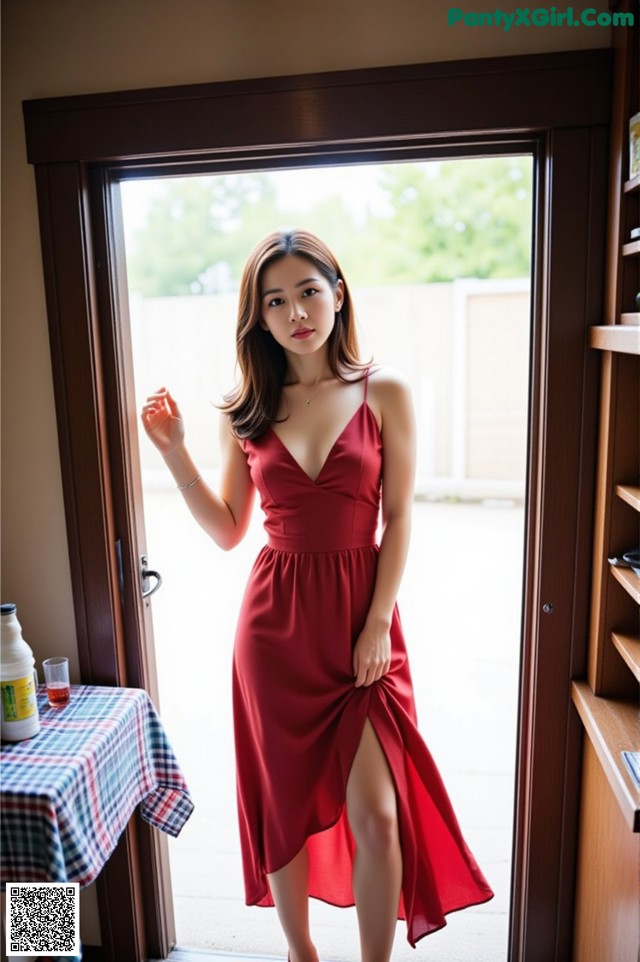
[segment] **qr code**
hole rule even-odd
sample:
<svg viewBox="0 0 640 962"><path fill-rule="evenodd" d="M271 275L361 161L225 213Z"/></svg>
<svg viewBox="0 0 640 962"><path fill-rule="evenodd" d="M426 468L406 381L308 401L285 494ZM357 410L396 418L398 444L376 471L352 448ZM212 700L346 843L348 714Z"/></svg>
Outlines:
<svg viewBox="0 0 640 962"><path fill-rule="evenodd" d="M6 919L6 955L58 957L80 956L79 922L79 883L8 883L6 887L7 894Z"/></svg>

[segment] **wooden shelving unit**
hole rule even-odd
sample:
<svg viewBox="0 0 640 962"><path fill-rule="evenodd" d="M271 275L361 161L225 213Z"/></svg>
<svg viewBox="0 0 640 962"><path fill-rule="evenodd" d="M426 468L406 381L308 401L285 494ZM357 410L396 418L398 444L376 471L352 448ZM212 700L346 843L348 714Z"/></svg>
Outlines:
<svg viewBox="0 0 640 962"><path fill-rule="evenodd" d="M630 568L624 568L611 565L611 572L624 589L637 604L640 604L640 579Z"/></svg>
<svg viewBox="0 0 640 962"><path fill-rule="evenodd" d="M617 496L636 510L636 511L640 512L640 486L619 484L615 486L615 492Z"/></svg>
<svg viewBox="0 0 640 962"><path fill-rule="evenodd" d="M589 333L589 346L596 349L608 351L613 351L630 354L640 355L640 326L630 325L621 323L614 325L591 326Z"/></svg>
<svg viewBox="0 0 640 962"><path fill-rule="evenodd" d="M613 644L621 656L636 679L640 682L640 639L627 635L615 632L612 632L611 639ZM638 732L636 731L635 741L638 742Z"/></svg>
<svg viewBox="0 0 640 962"><path fill-rule="evenodd" d="M596 697L587 682L573 682L572 698L602 766L603 770L621 808L626 821L632 832L640 832L640 788L634 785L622 758L622 750L637 750L638 730L637 707L632 703Z"/></svg>
<svg viewBox="0 0 640 962"><path fill-rule="evenodd" d="M640 292L640 241L630 234L640 223L640 176L629 177L629 118L640 110L638 23L624 35L614 37L614 65L608 229L604 322L589 330L589 347L600 351L602 369L593 558L593 568L587 677L573 681L571 697L584 729L580 832L577 872L573 962L600 962L605 959L632 962L640 958L640 918L624 908L640 901L640 882L637 869L640 859L640 790L623 759L622 752L640 750L640 579L632 569L611 565L607 559L640 547L640 316L637 296ZM631 0L613 0L612 9L632 10Z"/></svg>

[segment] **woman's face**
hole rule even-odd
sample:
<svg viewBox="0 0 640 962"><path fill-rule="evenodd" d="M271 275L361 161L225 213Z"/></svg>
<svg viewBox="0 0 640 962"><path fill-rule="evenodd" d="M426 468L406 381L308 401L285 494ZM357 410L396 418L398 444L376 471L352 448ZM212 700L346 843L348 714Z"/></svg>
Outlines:
<svg viewBox="0 0 640 962"><path fill-rule="evenodd" d="M262 276L261 295L262 327L270 332L274 338L286 351L300 355L313 353L327 342L335 322L335 314L341 307L344 295L343 283L339 280L335 291L312 261L297 255L285 255L265 269Z"/></svg>

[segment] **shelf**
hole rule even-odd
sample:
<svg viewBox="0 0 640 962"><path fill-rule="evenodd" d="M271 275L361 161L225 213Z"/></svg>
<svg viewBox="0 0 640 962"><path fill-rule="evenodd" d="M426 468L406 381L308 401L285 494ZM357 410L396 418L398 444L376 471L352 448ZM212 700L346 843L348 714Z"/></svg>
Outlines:
<svg viewBox="0 0 640 962"><path fill-rule="evenodd" d="M636 240L622 245L622 256L636 256L640 254L640 240Z"/></svg>
<svg viewBox="0 0 640 962"><path fill-rule="evenodd" d="M613 632L611 636L612 642L631 671L639 682L640 680L640 640L631 636Z"/></svg>
<svg viewBox="0 0 640 962"><path fill-rule="evenodd" d="M640 326L635 326L623 324L610 324L612 325L592 326L589 330L589 346L598 349L630 354L640 355Z"/></svg>
<svg viewBox="0 0 640 962"><path fill-rule="evenodd" d="M640 577L635 574L630 568L626 568L610 565L610 570L616 579L633 599L636 603L640 604Z"/></svg>
<svg viewBox="0 0 640 962"><path fill-rule="evenodd" d="M636 510L640 512L640 487L629 485L617 484L615 487L615 491L616 495Z"/></svg>
<svg viewBox="0 0 640 962"><path fill-rule="evenodd" d="M640 312L635 312L633 313L622 313L620 316L620 324L625 325L640 327Z"/></svg>
<svg viewBox="0 0 640 962"><path fill-rule="evenodd" d="M621 755L622 750L637 750L640 732L640 713L637 703L596 697L586 682L575 680L572 684L572 699L627 823L634 832L640 832L640 791L633 783Z"/></svg>
<svg viewBox="0 0 640 962"><path fill-rule="evenodd" d="M624 183L623 188L624 193L628 193L633 191L640 190L640 175L628 180Z"/></svg>

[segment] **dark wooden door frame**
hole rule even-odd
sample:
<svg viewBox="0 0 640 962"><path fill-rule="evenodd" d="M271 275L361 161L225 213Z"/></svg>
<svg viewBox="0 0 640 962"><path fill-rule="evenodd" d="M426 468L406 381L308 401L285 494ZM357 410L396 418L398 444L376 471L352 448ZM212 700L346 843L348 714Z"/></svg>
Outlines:
<svg viewBox="0 0 640 962"><path fill-rule="evenodd" d="M139 484L130 451L137 439L120 321L127 316L118 247L117 177L308 164L525 151L537 154L527 544L510 959L540 962L570 958L579 780L579 726L570 704L570 679L584 675L596 429L597 367L587 348L587 329L601 317L611 60L608 50L419 65L31 101L24 104L28 159L35 166L59 439L80 663L83 682L143 686L157 698L154 666L142 657L145 614L136 575L141 534L129 513ZM103 942L109 959L137 961L166 955L173 937L172 920L164 911L168 897L166 845L149 827L134 818L98 883ZM123 598L120 592L116 540L121 542L124 564Z"/></svg>

